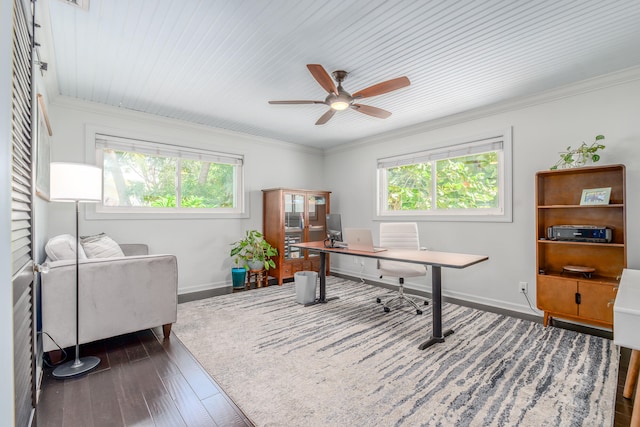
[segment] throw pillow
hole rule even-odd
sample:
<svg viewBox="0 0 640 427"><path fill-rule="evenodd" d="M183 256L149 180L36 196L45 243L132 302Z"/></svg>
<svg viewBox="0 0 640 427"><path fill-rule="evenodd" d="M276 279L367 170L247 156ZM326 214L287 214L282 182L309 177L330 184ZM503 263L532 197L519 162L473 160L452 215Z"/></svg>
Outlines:
<svg viewBox="0 0 640 427"><path fill-rule="evenodd" d="M85 236L81 237L81 244L88 258L102 258L123 257L124 253L118 244L104 233L91 236Z"/></svg>
<svg viewBox="0 0 640 427"><path fill-rule="evenodd" d="M56 261L70 259L75 259L76 255L76 239L73 235L65 234L63 235L55 236L48 241L45 247L45 251L48 257L52 261ZM85 259L88 258L83 249L82 245L78 245L78 259Z"/></svg>

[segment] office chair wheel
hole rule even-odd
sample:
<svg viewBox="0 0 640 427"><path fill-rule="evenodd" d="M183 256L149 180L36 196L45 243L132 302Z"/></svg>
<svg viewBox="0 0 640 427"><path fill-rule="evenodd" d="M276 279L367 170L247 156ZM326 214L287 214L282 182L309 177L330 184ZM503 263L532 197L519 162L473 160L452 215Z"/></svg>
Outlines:
<svg viewBox="0 0 640 427"><path fill-rule="evenodd" d="M427 306L429 305L429 302L428 301L424 301L424 305Z"/></svg>
<svg viewBox="0 0 640 427"><path fill-rule="evenodd" d="M386 313L390 312L390 308L388 307L384 307L384 312Z"/></svg>
<svg viewBox="0 0 640 427"><path fill-rule="evenodd" d="M416 313L419 315L423 314L422 310L418 310L420 309L416 310Z"/></svg>
<svg viewBox="0 0 640 427"><path fill-rule="evenodd" d="M376 301L377 303L381 303L381 299L379 298L377 298Z"/></svg>

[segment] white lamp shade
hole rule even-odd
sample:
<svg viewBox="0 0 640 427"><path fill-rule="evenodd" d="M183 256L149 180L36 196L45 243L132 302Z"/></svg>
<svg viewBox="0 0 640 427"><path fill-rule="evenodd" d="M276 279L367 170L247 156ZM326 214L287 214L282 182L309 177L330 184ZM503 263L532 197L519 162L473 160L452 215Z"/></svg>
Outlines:
<svg viewBox="0 0 640 427"><path fill-rule="evenodd" d="M61 163L55 162L50 164L50 200L60 202L73 202L77 201L86 202L100 202L102 198L102 170L95 166L79 163Z"/></svg>

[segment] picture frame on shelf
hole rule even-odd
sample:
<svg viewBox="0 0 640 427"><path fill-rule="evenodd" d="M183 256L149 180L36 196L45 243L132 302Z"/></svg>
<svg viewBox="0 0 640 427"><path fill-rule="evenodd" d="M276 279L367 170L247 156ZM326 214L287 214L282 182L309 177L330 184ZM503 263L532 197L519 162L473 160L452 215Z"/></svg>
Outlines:
<svg viewBox="0 0 640 427"><path fill-rule="evenodd" d="M604 188L584 189L583 188L582 195L580 202L580 205L608 205L610 200L611 187L602 187Z"/></svg>
<svg viewBox="0 0 640 427"><path fill-rule="evenodd" d="M42 94L37 94L37 101L38 105L37 116L36 147L36 155L35 161L36 165L35 182L36 195L45 200L49 201L50 181L50 160L51 150L50 148L52 132L51 125L48 117Z"/></svg>

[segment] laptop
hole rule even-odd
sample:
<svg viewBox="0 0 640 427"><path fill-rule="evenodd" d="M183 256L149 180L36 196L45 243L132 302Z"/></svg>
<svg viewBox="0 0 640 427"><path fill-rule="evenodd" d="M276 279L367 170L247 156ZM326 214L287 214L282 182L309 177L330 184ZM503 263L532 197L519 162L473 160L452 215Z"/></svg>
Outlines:
<svg viewBox="0 0 640 427"><path fill-rule="evenodd" d="M348 250L356 250L366 252L378 252L385 251L385 248L378 248L373 245L372 233L370 229L358 228L345 228L345 238Z"/></svg>

